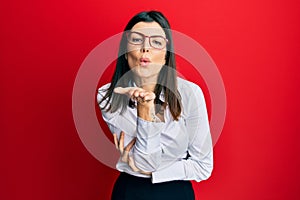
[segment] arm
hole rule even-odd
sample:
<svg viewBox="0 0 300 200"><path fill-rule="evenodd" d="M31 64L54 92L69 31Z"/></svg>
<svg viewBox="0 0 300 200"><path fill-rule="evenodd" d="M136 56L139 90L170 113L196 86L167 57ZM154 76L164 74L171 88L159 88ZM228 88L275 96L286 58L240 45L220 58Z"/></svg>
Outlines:
<svg viewBox="0 0 300 200"><path fill-rule="evenodd" d="M135 120L121 114L119 109L115 112L106 111L105 109L101 109L101 112L103 120L105 121L109 128L111 132L112 133L117 135L117 138L120 138L120 135L121 131L125 132L127 137L126 136L124 144L125 146L135 137L136 133L136 124ZM102 101L102 102L103 103L99 104L105 94L106 90L109 86L109 84L108 84L106 85L105 85L99 89L98 90L97 97L97 101L99 105L100 109L101 108L105 107L106 101Z"/></svg>
<svg viewBox="0 0 300 200"><path fill-rule="evenodd" d="M150 122L145 120L141 118L137 118L137 137L135 145L133 149L133 158L137 167L138 168L143 171L148 172L152 172L156 170L160 165L162 152L160 139L161 137L161 133L164 126L164 122Z"/></svg>
<svg viewBox="0 0 300 200"><path fill-rule="evenodd" d="M152 173L152 179L153 183L163 182L173 180L195 180L199 182L208 178L211 174L213 167L213 153L212 144L207 114L204 96L201 90L198 86L194 85L193 93L189 94L189 102L183 102L186 115L186 129L189 139L188 152L190 156L188 159L180 159L174 162L170 165L164 169L158 170Z"/></svg>
<svg viewBox="0 0 300 200"><path fill-rule="evenodd" d="M155 112L154 104L155 94L152 92L148 92L141 88L129 88L116 88L114 91L120 94L124 94L129 96L133 100L137 101L137 114L136 129L137 133L136 140L132 153L135 166L140 170L144 172L150 172L155 171L160 164L162 151L160 145L160 137L164 124L156 117Z"/></svg>
<svg viewBox="0 0 300 200"><path fill-rule="evenodd" d="M161 122L153 115L154 111L154 105L153 100L155 97L155 93L144 93L140 95L139 93L133 94L136 89L141 92L145 92L140 88L116 88L114 92L130 96L133 100L137 100L141 101L137 105L137 119L124 115L117 111L113 113L102 110L102 116L114 136L115 147L120 150L122 161L127 162L133 171L139 171L144 174L150 174L159 166L160 162L161 149L160 148L160 136L164 123ZM107 84L98 90L97 99L98 105L104 95L105 90L108 86ZM106 103L104 100L100 106L103 107ZM140 98L145 99L142 102ZM131 143L134 139L135 143ZM135 161L131 158L134 157ZM126 137L124 136L126 132Z"/></svg>

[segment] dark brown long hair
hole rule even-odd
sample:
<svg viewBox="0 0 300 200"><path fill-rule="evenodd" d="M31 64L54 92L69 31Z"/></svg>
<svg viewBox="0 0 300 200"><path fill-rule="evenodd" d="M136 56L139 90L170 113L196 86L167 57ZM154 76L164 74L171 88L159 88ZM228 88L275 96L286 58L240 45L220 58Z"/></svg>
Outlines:
<svg viewBox="0 0 300 200"><path fill-rule="evenodd" d="M156 96L154 103L157 105L161 105L162 103L159 98L162 91L164 92L165 101L168 105L174 120L178 120L179 117L182 111L181 98L177 88L177 78L175 57L173 41L169 22L166 18L161 12L156 11L140 12L132 18L128 23L122 35L119 49L118 58L116 63L116 67L110 85L101 101L98 103L101 104L104 100L107 103L100 109L106 109L106 111L114 112L121 108L121 112L125 111L130 103L130 99L124 95L117 94L113 92L114 88L119 86L124 87L128 87L132 76L124 75L131 73L128 63L125 57L127 50L127 43L126 32L132 29L133 26L139 22L157 22L163 29L165 33L168 40L166 58L166 62L159 73L157 83L154 92Z"/></svg>

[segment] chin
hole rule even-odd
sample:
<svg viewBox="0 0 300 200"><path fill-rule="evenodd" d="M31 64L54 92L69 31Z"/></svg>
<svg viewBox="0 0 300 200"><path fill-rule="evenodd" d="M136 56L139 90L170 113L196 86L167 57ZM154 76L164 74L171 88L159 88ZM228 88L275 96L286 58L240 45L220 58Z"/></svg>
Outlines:
<svg viewBox="0 0 300 200"><path fill-rule="evenodd" d="M154 75L156 75L154 74L156 73L151 70L147 69L143 69L138 67L138 69L137 67L134 71L134 74L138 76L138 77L145 78L150 77Z"/></svg>
<svg viewBox="0 0 300 200"><path fill-rule="evenodd" d="M152 73L139 73L135 75L139 76L137 77L144 78L150 78L156 75Z"/></svg>

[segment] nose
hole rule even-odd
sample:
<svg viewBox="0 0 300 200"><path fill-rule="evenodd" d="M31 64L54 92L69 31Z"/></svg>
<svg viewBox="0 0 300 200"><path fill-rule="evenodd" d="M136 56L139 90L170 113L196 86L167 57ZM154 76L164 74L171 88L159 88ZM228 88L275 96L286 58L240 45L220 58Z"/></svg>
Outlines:
<svg viewBox="0 0 300 200"><path fill-rule="evenodd" d="M141 50L144 54L144 52L149 52L150 48L151 48L150 43L150 38L148 38L146 37L142 46Z"/></svg>

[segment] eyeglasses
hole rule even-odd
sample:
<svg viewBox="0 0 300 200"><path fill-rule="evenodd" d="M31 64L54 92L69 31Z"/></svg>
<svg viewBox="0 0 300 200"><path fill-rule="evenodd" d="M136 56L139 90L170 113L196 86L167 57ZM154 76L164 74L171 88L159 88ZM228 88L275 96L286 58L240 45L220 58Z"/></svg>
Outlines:
<svg viewBox="0 0 300 200"><path fill-rule="evenodd" d="M136 45L140 45L144 44L146 38L149 38L149 43L151 47L157 49L161 49L165 48L168 42L168 38L167 40L165 37L157 35L149 36L147 36L141 33L137 32L129 32L125 35L127 35L127 39L130 44Z"/></svg>

